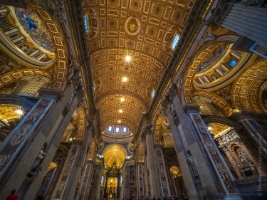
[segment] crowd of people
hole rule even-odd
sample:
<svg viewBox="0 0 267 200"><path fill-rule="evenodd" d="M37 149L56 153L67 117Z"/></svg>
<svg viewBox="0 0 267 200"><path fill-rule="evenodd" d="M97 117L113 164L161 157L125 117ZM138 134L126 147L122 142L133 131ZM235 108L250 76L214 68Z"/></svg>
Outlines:
<svg viewBox="0 0 267 200"><path fill-rule="evenodd" d="M159 197L153 196L155 197L145 197L135 198L133 197L128 200L189 200L187 196L183 197L185 198L180 198L176 196L170 197L163 197L157 196ZM125 200L127 199L122 199Z"/></svg>

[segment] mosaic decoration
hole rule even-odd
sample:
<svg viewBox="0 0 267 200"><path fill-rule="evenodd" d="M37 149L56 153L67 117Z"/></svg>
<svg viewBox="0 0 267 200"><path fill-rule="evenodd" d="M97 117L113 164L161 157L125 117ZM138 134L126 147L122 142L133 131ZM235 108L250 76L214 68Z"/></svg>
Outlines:
<svg viewBox="0 0 267 200"><path fill-rule="evenodd" d="M217 62L220 57L224 54L226 48L223 46L218 47L216 50L213 50L212 54L209 55L200 66L198 70L198 72L200 72L208 68L216 62Z"/></svg>
<svg viewBox="0 0 267 200"><path fill-rule="evenodd" d="M18 10L17 8L17 15L19 20L26 31L32 38L34 41L43 47L47 50L51 52L54 52L55 49L54 48L52 40L47 30L45 25L36 13L31 9L30 8L26 9L19 8Z"/></svg>
<svg viewBox="0 0 267 200"><path fill-rule="evenodd" d="M15 129L11 132L6 140L8 140L8 141L4 147L3 145L0 155L0 173L1 175L1 170L3 170L7 165L11 163L15 156L14 155L15 152L19 152L17 150L22 148L23 141L24 143L30 136L34 134L34 130L37 130L36 125L40 124L41 120L45 117L45 115L49 110L54 103L55 102L51 99L40 99L35 106L27 115L21 122L16 129Z"/></svg>
<svg viewBox="0 0 267 200"><path fill-rule="evenodd" d="M79 151L79 146L77 145L73 145L69 151L68 155L64 164L64 169L63 169L59 180L58 183L56 190L55 189L56 193L54 195L54 199L61 199L65 189L66 184L68 180L70 173L71 170L75 162L76 156L77 158L77 154Z"/></svg>
<svg viewBox="0 0 267 200"><path fill-rule="evenodd" d="M215 172L218 177L219 181L222 186L222 191L223 189L224 194L228 195L231 194L237 194L234 184L232 180L231 174L230 174L228 169L224 162L222 160L219 152L214 142L212 137L207 128L202 120L200 115L197 113L191 113L190 112L189 117L194 128L197 134L200 141L203 145L203 147L208 158L214 162L210 162L212 167L213 167Z"/></svg>
<svg viewBox="0 0 267 200"><path fill-rule="evenodd" d="M2 75L6 73L11 72L13 70L15 70L25 68L25 67L21 65L15 60L11 58L2 52L0 50L0 75Z"/></svg>

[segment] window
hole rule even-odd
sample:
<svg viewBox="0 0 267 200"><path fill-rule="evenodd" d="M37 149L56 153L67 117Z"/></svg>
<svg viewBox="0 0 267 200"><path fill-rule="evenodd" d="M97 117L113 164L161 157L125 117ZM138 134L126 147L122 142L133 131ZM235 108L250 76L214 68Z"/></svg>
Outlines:
<svg viewBox="0 0 267 200"><path fill-rule="evenodd" d="M89 31L89 27L90 29L89 25L89 21L87 16L85 14L84 19L84 23L85 29L88 34Z"/></svg>
<svg viewBox="0 0 267 200"><path fill-rule="evenodd" d="M9 23L5 17L1 17L3 18L0 18L0 26L5 26L9 24Z"/></svg>
<svg viewBox="0 0 267 200"><path fill-rule="evenodd" d="M109 126L108 129L108 131L112 131L112 126Z"/></svg>
<svg viewBox="0 0 267 200"><path fill-rule="evenodd" d="M97 89L96 88L96 85L94 81L93 83L93 90Z"/></svg>
<svg viewBox="0 0 267 200"><path fill-rule="evenodd" d="M127 132L127 128L125 127L123 127L123 132Z"/></svg>
<svg viewBox="0 0 267 200"><path fill-rule="evenodd" d="M117 134L120 130L119 127L116 127L116 132Z"/></svg>
<svg viewBox="0 0 267 200"><path fill-rule="evenodd" d="M229 62L229 64L231 67L235 67L237 65L237 61L236 61L233 59L232 58Z"/></svg>
<svg viewBox="0 0 267 200"><path fill-rule="evenodd" d="M172 41L171 46L171 48L173 51L176 47L178 43L179 39L180 38L178 34L175 34Z"/></svg>
<svg viewBox="0 0 267 200"><path fill-rule="evenodd" d="M153 88L152 90L151 97L154 98L155 94L155 90Z"/></svg>

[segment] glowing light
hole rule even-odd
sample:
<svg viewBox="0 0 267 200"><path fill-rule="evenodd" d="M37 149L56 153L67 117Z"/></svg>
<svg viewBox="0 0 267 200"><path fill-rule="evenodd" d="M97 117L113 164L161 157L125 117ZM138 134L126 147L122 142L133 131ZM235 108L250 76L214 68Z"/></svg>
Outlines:
<svg viewBox="0 0 267 200"><path fill-rule="evenodd" d="M72 141L74 139L72 137L68 140Z"/></svg>
<svg viewBox="0 0 267 200"><path fill-rule="evenodd" d="M210 126L208 126L208 130L211 130L213 128Z"/></svg>
<svg viewBox="0 0 267 200"><path fill-rule="evenodd" d="M122 80L124 82L128 81L128 78L127 77L123 77Z"/></svg>
<svg viewBox="0 0 267 200"><path fill-rule="evenodd" d="M122 113L124 111L120 109L119 112Z"/></svg>
<svg viewBox="0 0 267 200"><path fill-rule="evenodd" d="M125 100L125 98L123 97L119 100L122 102L126 101Z"/></svg>
<svg viewBox="0 0 267 200"><path fill-rule="evenodd" d="M121 120L118 120L118 123L121 123Z"/></svg>
<svg viewBox="0 0 267 200"><path fill-rule="evenodd" d="M128 63L131 59L131 56L127 55L125 58L125 59Z"/></svg>
<svg viewBox="0 0 267 200"><path fill-rule="evenodd" d="M19 115L23 115L24 114L23 110L19 109L18 108L15 112Z"/></svg>

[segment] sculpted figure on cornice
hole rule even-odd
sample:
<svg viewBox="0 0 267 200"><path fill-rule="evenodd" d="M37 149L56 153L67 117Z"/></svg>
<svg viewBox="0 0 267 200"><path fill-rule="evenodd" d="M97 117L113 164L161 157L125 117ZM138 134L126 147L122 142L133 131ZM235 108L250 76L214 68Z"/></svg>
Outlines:
<svg viewBox="0 0 267 200"><path fill-rule="evenodd" d="M146 134L152 134L153 132L153 125L150 123L148 123L144 125L142 129L142 133L144 137Z"/></svg>

